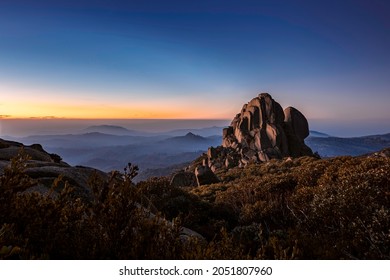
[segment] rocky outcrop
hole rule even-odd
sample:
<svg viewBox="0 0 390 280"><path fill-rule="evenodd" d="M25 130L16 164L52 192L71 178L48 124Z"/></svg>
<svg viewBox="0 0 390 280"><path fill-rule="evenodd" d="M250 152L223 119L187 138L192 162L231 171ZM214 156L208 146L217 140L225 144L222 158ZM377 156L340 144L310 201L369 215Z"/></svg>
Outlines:
<svg viewBox="0 0 390 280"><path fill-rule="evenodd" d="M50 154L45 151L40 144L35 144L28 146L26 146L20 143L12 141L7 141L0 138L0 160L9 160L17 156L21 149L23 149L25 154L26 154L33 160L37 161L57 163L61 162L61 158L55 154Z"/></svg>
<svg viewBox="0 0 390 280"><path fill-rule="evenodd" d="M386 158L390 158L390 148L386 148L384 149L383 149L377 152L369 154L369 155L366 156L368 157L374 157L379 158L381 157Z"/></svg>
<svg viewBox="0 0 390 280"><path fill-rule="evenodd" d="M244 166L251 162L264 162L275 158L280 159L284 157L312 156L313 154L310 148L304 143L304 139L309 135L309 129L308 122L304 115L295 108L289 107L284 110L279 103L274 100L268 93L261 93L256 97L242 107L241 112L236 115L232 121L230 126L223 129L223 141L221 147L213 148L209 148L207 155L207 160L203 165L208 167L214 172L221 168L229 168L237 166Z"/></svg>
<svg viewBox="0 0 390 280"><path fill-rule="evenodd" d="M60 156L46 152L41 145L35 144L28 146L21 144L21 143L0 139L0 175L4 173L5 168L10 165L10 161L21 153L28 156L28 160L25 162L26 166L24 173L34 180L35 184L27 191L37 191L43 194L49 192L49 191L53 184L54 180L61 176L63 182L69 182L74 189L74 193L79 197L88 199L92 196L89 181L93 176L96 176L102 180L108 180L109 174L93 168L77 166L73 167L62 161ZM54 191L60 191L63 183Z"/></svg>

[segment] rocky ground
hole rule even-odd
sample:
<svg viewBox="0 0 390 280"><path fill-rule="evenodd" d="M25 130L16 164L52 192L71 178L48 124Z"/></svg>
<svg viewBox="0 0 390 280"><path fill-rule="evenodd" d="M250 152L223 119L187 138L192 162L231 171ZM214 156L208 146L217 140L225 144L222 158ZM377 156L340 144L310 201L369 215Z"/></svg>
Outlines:
<svg viewBox="0 0 390 280"><path fill-rule="evenodd" d="M77 195L84 198L90 197L90 188L88 187L88 183L92 176L97 176L103 180L107 180L109 176L108 174L99 170L92 168L80 166L71 166L65 162L64 163L59 155L47 153L40 144L35 144L28 146L26 146L21 143L0 139L0 175L4 173L4 169L8 167L13 159L17 158L18 155L24 158L25 169L24 173L34 180L35 184L28 189L28 191L37 191L43 194L49 192L51 189L55 180L60 177L65 181L71 183L74 188ZM61 187L54 191L56 192L60 191Z"/></svg>

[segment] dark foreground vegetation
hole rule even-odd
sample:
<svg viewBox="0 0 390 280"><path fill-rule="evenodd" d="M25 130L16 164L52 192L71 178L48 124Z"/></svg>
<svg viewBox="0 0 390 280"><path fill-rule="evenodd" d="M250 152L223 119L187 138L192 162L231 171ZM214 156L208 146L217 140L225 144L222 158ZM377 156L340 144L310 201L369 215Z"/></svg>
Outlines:
<svg viewBox="0 0 390 280"><path fill-rule="evenodd" d="M273 160L267 163L227 170L220 173L221 183L192 188L178 188L170 186L168 178L162 177L135 184L131 181L136 173L135 169L126 169L124 173L114 172L108 182L96 176L90 179L91 199L81 199L74 194L71 184L59 178L53 184L52 190L47 193L29 192L29 188L36 183L24 173L27 157L22 154L13 159L0 178L0 259L254 259L390 259L390 159L385 157L340 157L324 160L307 157L290 160ZM204 237L183 233L183 227L193 230Z"/></svg>

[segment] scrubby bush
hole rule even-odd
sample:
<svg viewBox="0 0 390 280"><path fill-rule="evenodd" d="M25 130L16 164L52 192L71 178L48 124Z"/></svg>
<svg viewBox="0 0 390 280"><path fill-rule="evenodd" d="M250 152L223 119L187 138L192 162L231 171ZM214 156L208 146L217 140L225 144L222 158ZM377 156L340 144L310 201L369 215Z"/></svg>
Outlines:
<svg viewBox="0 0 390 280"><path fill-rule="evenodd" d="M86 203L72 195L72 187L67 181L62 191L55 196L33 192L20 192L34 184L32 180L25 176L23 170L23 165L24 156L20 156L12 161L11 165L1 177L0 199L2 203L0 239L1 258L17 258L86 259L159 259L174 258L184 248L180 238L180 226L168 223L158 217L153 216L138 203L140 195L127 176L119 176L114 172L108 182L91 180L94 198L90 203ZM53 185L53 190L61 180L60 178ZM167 247L176 248L172 251L163 249ZM12 248L18 248L17 252L12 252Z"/></svg>
<svg viewBox="0 0 390 280"><path fill-rule="evenodd" d="M137 172L135 166L129 165L123 173L113 172L107 182L95 176L90 179L90 187L93 194L92 199L86 201L74 195L72 184L60 177L53 184L52 190L45 194L28 191L36 182L25 174L27 156L21 154L13 160L0 177L0 258L47 259L249 259L253 258L268 259L390 259L390 159L382 157L341 157L323 160L305 157L288 161L273 160L264 164L252 164L245 168L233 168L219 175L222 179L221 183L192 188L179 188L171 186L167 178L154 178L135 185L132 181ZM201 234L204 238L184 236L182 227L187 227Z"/></svg>
<svg viewBox="0 0 390 280"><path fill-rule="evenodd" d="M244 169L232 169L227 172L228 182L224 183L225 191L221 187L215 190L215 185L203 186L201 192L208 193L208 197L214 197L216 203L224 203L225 207L230 207L238 218L238 226L234 231L248 230L253 225L261 225L262 231L261 238L252 238L247 242L239 241L246 247L257 248L258 253L249 252L252 257L269 258L337 259L390 259L390 253L389 197L390 189L390 159L382 157L343 157L321 160L306 157L288 161L274 161L258 165L251 165ZM198 189L193 193L199 193Z"/></svg>

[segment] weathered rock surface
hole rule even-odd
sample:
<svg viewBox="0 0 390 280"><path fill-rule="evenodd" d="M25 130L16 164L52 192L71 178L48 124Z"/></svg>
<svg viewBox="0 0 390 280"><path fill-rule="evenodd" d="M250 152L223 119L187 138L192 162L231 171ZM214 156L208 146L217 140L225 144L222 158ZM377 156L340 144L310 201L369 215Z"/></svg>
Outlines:
<svg viewBox="0 0 390 280"><path fill-rule="evenodd" d="M193 172L189 172L181 171L173 175L173 176L170 182L170 185L174 187L192 187L197 186L197 182L195 174Z"/></svg>
<svg viewBox="0 0 390 280"><path fill-rule="evenodd" d="M223 138L222 147L210 148L207 154L207 160L203 165L208 167L215 172L221 167L228 168L239 166L244 166L251 162L264 162L274 158L280 159L284 157L312 156L314 152L304 143L304 139L309 135L309 128L307 120L303 114L295 108L289 107L284 110L279 103L274 100L268 93L261 93L256 97L242 107L241 112L234 117L229 127L223 129Z"/></svg>
<svg viewBox="0 0 390 280"><path fill-rule="evenodd" d="M0 139L0 160L9 160L17 156L21 148L23 149L25 154L29 155L29 157L33 160L47 162L60 162L59 156L54 154L50 154L43 150L42 146L38 144L34 144L30 146L25 146L21 143Z"/></svg>
<svg viewBox="0 0 390 280"><path fill-rule="evenodd" d="M88 199L91 195L91 191L88 182L92 176L97 176L103 180L108 180L109 175L106 173L96 169L81 166L73 167L62 161L58 155L48 153L38 144L34 144L30 146L26 146L21 143L0 139L0 175L3 174L5 168L10 165L10 160L22 152L24 154L29 156L29 160L26 161L26 168L24 172L35 181L36 184L30 189L27 191L37 191L41 193L45 193L49 191L55 179L62 175L63 182L68 181L74 188L75 194L81 197Z"/></svg>

